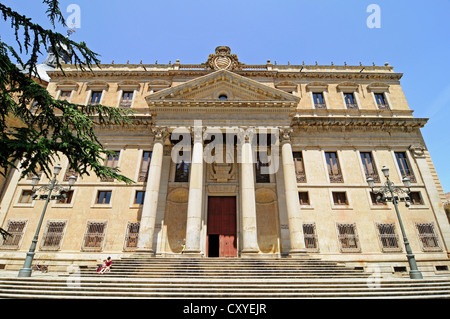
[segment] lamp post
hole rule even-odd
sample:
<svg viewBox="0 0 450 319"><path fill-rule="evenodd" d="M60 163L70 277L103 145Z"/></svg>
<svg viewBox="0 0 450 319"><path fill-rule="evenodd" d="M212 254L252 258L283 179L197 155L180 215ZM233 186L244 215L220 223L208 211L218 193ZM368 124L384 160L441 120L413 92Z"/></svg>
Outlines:
<svg viewBox="0 0 450 319"><path fill-rule="evenodd" d="M406 254L410 267L410 279L423 279L422 273L418 269L416 261L411 249L409 242L407 238L406 234L397 205L399 200L405 200L406 207L410 206L409 200L410 186L410 182L409 178L405 177L402 180L406 189L396 186L389 180L389 168L383 166L382 171L386 179L386 183L383 187L376 191L374 191L374 181L372 177L367 178L367 182L372 190L375 194L381 194L382 196L377 198L377 200L384 201L392 201L395 209L400 226L407 255ZM399 197L402 193L406 195L405 197ZM393 195L396 194L397 196Z"/></svg>
<svg viewBox="0 0 450 319"><path fill-rule="evenodd" d="M61 167L58 163L54 168L54 176L50 183L39 188L35 190L35 185L36 187L39 181L39 177L35 176L32 178L33 194L33 199L45 199L45 203L36 231L35 235L33 239L22 268L18 273L18 277L30 277L32 270L31 268L33 259L35 254L34 252L36 247L40 230L43 220L48 204L51 199L58 199L65 198L65 194L51 195L53 190L60 193L62 191L68 191L74 184L76 180L76 176L69 176L69 189L67 189L57 183L56 178L61 171ZM38 197L36 193L42 190L48 190L48 195L42 195Z"/></svg>

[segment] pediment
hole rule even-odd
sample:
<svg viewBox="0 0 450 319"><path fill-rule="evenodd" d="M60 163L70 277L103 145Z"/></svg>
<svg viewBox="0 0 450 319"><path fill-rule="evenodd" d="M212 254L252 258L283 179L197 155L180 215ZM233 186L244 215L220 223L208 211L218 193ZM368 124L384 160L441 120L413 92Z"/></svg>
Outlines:
<svg viewBox="0 0 450 319"><path fill-rule="evenodd" d="M225 103L246 102L262 102L266 103L275 102L284 102L288 104L298 104L300 98L291 94L275 88L270 87L261 83L226 70L220 70L210 74L191 80L179 85L165 89L149 95L146 98L147 102L151 104L157 101L160 102L164 101L171 102L180 101L217 102Z"/></svg>

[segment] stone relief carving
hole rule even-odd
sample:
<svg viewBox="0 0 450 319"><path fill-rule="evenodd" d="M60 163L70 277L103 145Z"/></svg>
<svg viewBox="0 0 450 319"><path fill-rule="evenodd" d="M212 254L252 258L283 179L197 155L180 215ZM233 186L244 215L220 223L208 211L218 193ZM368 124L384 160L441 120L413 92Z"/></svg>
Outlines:
<svg viewBox="0 0 450 319"><path fill-rule="evenodd" d="M209 69L219 70L223 69L230 70L242 70L242 63L239 62L236 54L231 54L230 48L226 46L220 46L215 49L215 54L210 54L206 63L206 68Z"/></svg>

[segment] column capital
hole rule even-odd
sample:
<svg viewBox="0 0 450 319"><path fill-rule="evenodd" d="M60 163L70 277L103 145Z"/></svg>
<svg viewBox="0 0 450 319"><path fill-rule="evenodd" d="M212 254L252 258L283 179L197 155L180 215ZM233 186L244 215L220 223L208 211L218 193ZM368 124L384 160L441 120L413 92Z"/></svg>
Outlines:
<svg viewBox="0 0 450 319"><path fill-rule="evenodd" d="M289 127L284 127L286 128L279 128L280 134L280 143L282 144L287 143L291 143L291 139L293 131L293 129Z"/></svg>
<svg viewBox="0 0 450 319"><path fill-rule="evenodd" d="M154 134L154 138L155 142L159 142L163 143L169 134L168 129L167 127L152 127L152 133Z"/></svg>
<svg viewBox="0 0 450 319"><path fill-rule="evenodd" d="M239 141L242 143L250 143L256 133L256 128L254 127L239 127L237 136L238 136Z"/></svg>

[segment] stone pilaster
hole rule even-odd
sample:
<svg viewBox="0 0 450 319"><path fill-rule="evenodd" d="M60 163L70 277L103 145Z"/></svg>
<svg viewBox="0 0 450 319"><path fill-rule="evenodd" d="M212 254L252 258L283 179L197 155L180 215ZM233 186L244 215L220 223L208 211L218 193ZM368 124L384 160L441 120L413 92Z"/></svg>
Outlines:
<svg viewBox="0 0 450 319"><path fill-rule="evenodd" d="M300 204L298 194L295 166L293 156L291 141L291 137L292 129L280 129L280 137L282 157L282 164L283 168L285 193L289 230L290 246L289 255L292 257L302 256L306 252L304 240L303 227Z"/></svg>
<svg viewBox="0 0 450 319"><path fill-rule="evenodd" d="M163 153L164 141L168 134L166 128L153 128L154 138L154 143L152 151L152 156L148 174L147 182L145 192L145 196L142 211L142 215L140 223L138 242L136 252L139 253L146 253L153 254L153 241L155 226L161 177L163 157Z"/></svg>

